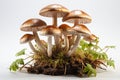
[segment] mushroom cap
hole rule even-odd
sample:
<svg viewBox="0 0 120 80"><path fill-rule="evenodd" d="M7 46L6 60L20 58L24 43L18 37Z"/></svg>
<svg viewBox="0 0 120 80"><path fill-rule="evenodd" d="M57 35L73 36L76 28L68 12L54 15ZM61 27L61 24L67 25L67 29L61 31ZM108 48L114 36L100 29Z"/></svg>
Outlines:
<svg viewBox="0 0 120 80"><path fill-rule="evenodd" d="M82 39L86 39L84 40L92 42L95 41L97 38L97 36L93 34L89 35L91 36L86 36Z"/></svg>
<svg viewBox="0 0 120 80"><path fill-rule="evenodd" d="M32 19L28 19L28 20L24 22L20 28L20 30L25 31L39 31L47 26L46 25L46 24L43 20L35 18L30 18Z"/></svg>
<svg viewBox="0 0 120 80"><path fill-rule="evenodd" d="M65 21L72 23L74 23L77 19L79 22L79 24L83 24L90 23L92 20L90 16L85 12L81 10L74 10L70 12L70 13L63 17L62 21L64 22Z"/></svg>
<svg viewBox="0 0 120 80"><path fill-rule="evenodd" d="M34 39L34 36L31 34L27 34L23 35L20 39L20 44L26 43Z"/></svg>
<svg viewBox="0 0 120 80"><path fill-rule="evenodd" d="M61 24L59 27L59 29L61 29L63 31L67 31L72 29L69 25L65 24Z"/></svg>
<svg viewBox="0 0 120 80"><path fill-rule="evenodd" d="M68 34L66 35L70 35L74 34L75 31L72 29L73 28L66 24L61 24L59 27L60 30L64 32L62 33Z"/></svg>
<svg viewBox="0 0 120 80"><path fill-rule="evenodd" d="M69 10L63 6L59 4L53 4L49 5L40 10L39 14L46 17L53 17L56 13L57 15L57 17L62 17L66 15L68 12L69 14Z"/></svg>
<svg viewBox="0 0 120 80"><path fill-rule="evenodd" d="M78 33L82 33L82 35L91 35L91 31L84 25L82 24L78 24L80 25L77 25L71 28L74 30Z"/></svg>
<svg viewBox="0 0 120 80"><path fill-rule="evenodd" d="M57 35L57 36L61 35L61 30L55 26L51 25L48 25L48 26L40 31L40 34L44 36Z"/></svg>

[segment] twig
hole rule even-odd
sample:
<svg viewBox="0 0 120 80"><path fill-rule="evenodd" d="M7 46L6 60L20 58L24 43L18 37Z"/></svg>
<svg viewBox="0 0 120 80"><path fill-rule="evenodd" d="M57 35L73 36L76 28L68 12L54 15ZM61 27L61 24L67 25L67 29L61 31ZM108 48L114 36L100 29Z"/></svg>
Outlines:
<svg viewBox="0 0 120 80"><path fill-rule="evenodd" d="M66 75L66 70L67 72L66 64L65 66L64 75Z"/></svg>
<svg viewBox="0 0 120 80"><path fill-rule="evenodd" d="M25 68L25 65L27 65L29 63L35 59L33 59L29 61L25 64L21 67L20 68L20 72L24 66Z"/></svg>

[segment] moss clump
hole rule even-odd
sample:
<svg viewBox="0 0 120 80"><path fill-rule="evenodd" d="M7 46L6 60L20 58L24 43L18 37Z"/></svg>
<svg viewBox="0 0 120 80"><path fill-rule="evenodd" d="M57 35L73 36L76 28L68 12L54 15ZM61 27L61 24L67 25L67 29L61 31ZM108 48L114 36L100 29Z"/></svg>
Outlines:
<svg viewBox="0 0 120 80"><path fill-rule="evenodd" d="M74 53L70 57L66 56L66 51L64 49L58 50L54 45L53 50L53 56L51 57L46 56L42 54L40 54L40 51L29 56L25 59L29 59L30 58L31 60L23 64L23 60L26 60L24 59L20 59L22 62L22 64L18 64L18 62L21 63L21 62L17 60L17 65L15 61L11 64L10 69L10 70L15 71L19 69L21 69L26 68L29 73L43 74L52 75L66 75L70 74L82 77L87 76L96 76L96 68L99 68L105 70L101 65L104 65L105 67L110 66L115 67L114 65L114 61L108 58L106 51L107 50L110 48L114 48L114 46L105 46L103 49L98 46L98 42L96 39L96 42L92 43L90 43L84 40L81 40L80 44ZM17 56L19 53L19 56L24 55L25 57L25 54L23 54L25 50L24 48L23 50L17 53ZM16 64L17 67L14 67L13 63Z"/></svg>

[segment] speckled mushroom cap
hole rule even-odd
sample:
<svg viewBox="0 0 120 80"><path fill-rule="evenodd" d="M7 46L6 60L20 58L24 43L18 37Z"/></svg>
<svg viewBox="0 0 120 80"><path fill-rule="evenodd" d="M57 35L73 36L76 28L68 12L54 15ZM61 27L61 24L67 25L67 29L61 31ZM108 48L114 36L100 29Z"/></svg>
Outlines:
<svg viewBox="0 0 120 80"><path fill-rule="evenodd" d="M33 19L29 19L22 24L20 28L20 30L25 31L40 31L41 29L46 27L46 24L43 20L35 18L31 18Z"/></svg>
<svg viewBox="0 0 120 80"><path fill-rule="evenodd" d="M51 25L48 25L48 26L40 31L40 35L46 36L49 35L47 36L51 35L55 35L60 36L61 34L61 30L55 26Z"/></svg>
<svg viewBox="0 0 120 80"><path fill-rule="evenodd" d="M83 35L91 35L91 31L84 25L81 24L77 25L71 28L74 30L79 33L83 33Z"/></svg>
<svg viewBox="0 0 120 80"><path fill-rule="evenodd" d="M57 13L57 17L62 17L66 15L68 12L69 14L69 10L63 6L59 4L53 4L49 5L40 10L39 14L42 16L49 17L53 17L55 13L56 15Z"/></svg>
<svg viewBox="0 0 120 80"><path fill-rule="evenodd" d="M70 13L63 17L62 21L64 22L64 21L68 22L73 23L77 20L79 20L79 24L83 24L90 23L92 20L90 16L88 14L81 10L74 10L70 12Z"/></svg>
<svg viewBox="0 0 120 80"><path fill-rule="evenodd" d="M31 34L27 34L23 35L20 39L20 44L26 43L34 39L34 36Z"/></svg>

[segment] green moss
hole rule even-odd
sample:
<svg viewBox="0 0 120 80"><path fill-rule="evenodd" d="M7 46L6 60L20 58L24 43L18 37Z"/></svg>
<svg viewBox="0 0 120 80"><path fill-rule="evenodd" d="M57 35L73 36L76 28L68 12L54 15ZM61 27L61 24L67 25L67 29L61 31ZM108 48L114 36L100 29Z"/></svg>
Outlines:
<svg viewBox="0 0 120 80"><path fill-rule="evenodd" d="M84 40L82 40L81 39L80 44L74 53L74 54L69 57L66 56L66 51L64 49L60 48L61 49L56 49L56 47L54 44L53 49L53 55L52 57L48 57L42 54L41 54L40 50L38 53L34 53L33 55L30 55L34 61L34 64L31 65L34 65L28 68L28 72L41 73L47 74L54 75L58 72L57 71L63 75L68 74L73 74L81 76L96 76L97 72L96 74L96 68L104 69L99 65L102 65L107 66L105 65L112 66L113 68L115 67L114 62L113 60L109 58L107 54L107 50L110 48L114 48L114 46L105 46L103 49L98 46L98 42L100 41L96 40L96 42L90 43ZM18 66L20 65L23 65L22 68L26 66L24 65L23 61L24 59L21 58L20 60L17 60L13 62L10 66L10 70L16 71L17 70L22 67ZM17 52L17 55L23 55L24 52L25 54L25 49L24 49L22 50L21 50L19 54ZM61 73L60 71L61 69ZM46 71L47 70L49 71ZM36 71L38 72L35 72Z"/></svg>

